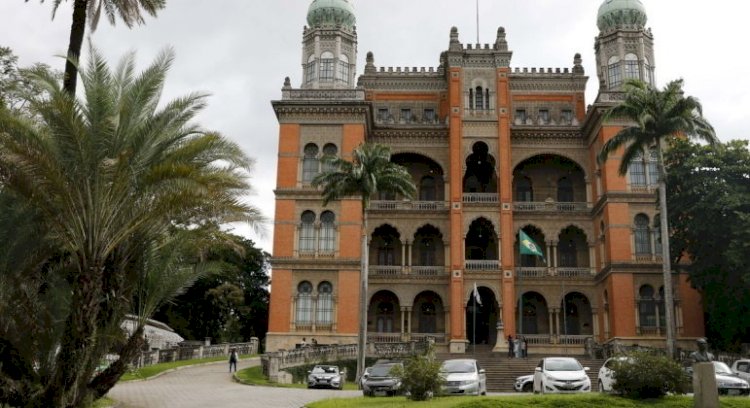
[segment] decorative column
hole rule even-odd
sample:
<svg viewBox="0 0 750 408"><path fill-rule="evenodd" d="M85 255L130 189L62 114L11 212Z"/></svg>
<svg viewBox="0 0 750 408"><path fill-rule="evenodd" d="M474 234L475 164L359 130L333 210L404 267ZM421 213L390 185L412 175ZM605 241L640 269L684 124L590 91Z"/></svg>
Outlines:
<svg viewBox="0 0 750 408"><path fill-rule="evenodd" d="M555 331L554 316L554 309L550 308L548 310L548 330L550 337L550 343L554 343Z"/></svg>
<svg viewBox="0 0 750 408"><path fill-rule="evenodd" d="M404 342L408 341L406 337L406 327L408 323L407 316L407 308L404 306L402 306L400 311L401 311L400 329L401 341Z"/></svg>
<svg viewBox="0 0 750 408"><path fill-rule="evenodd" d="M507 349L508 343L505 337L504 324L502 320L502 303L498 301L498 320L496 323L496 330L497 332L495 345L492 350L494 352L502 352Z"/></svg>
<svg viewBox="0 0 750 408"><path fill-rule="evenodd" d="M401 244L401 263L402 273L404 268L405 270L406 260L406 255L407 251L406 250L408 244L407 242L409 241L406 241Z"/></svg>
<svg viewBox="0 0 750 408"><path fill-rule="evenodd" d="M589 256L590 272L592 276L596 275L597 271L596 265L595 252L596 251L595 246L593 243L589 243Z"/></svg>
<svg viewBox="0 0 750 408"><path fill-rule="evenodd" d="M407 240L406 242L407 252L407 265L410 269L412 265L412 254L413 244L411 241Z"/></svg>
<svg viewBox="0 0 750 408"><path fill-rule="evenodd" d="M552 265L552 241L547 241L546 244L546 249L547 269L547 275L551 275L553 274Z"/></svg>
<svg viewBox="0 0 750 408"><path fill-rule="evenodd" d="M593 336L595 339L599 339L599 329L598 312L598 308L592 308L592 326L593 324L592 330Z"/></svg>

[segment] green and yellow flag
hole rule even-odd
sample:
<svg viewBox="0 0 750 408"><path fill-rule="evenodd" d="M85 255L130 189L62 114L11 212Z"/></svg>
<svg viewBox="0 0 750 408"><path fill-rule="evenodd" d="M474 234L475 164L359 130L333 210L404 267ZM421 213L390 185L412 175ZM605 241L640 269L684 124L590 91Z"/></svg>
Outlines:
<svg viewBox="0 0 750 408"><path fill-rule="evenodd" d="M546 263L543 252L539 246L522 230L519 230L520 254L523 255L528 255L539 256Z"/></svg>

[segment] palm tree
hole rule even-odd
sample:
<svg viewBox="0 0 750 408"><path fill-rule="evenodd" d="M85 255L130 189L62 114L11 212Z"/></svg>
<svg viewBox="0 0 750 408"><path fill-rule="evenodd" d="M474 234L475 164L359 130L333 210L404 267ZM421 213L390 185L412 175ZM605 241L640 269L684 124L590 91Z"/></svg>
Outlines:
<svg viewBox="0 0 750 408"><path fill-rule="evenodd" d="M207 225L245 221L257 227L261 219L258 209L242 201L250 186L247 178L254 162L236 145L217 133L204 130L191 121L205 105L205 95L193 94L165 103L159 103L166 75L174 57L169 49L141 74L135 75L134 54L127 55L113 72L98 52L92 49L90 63L80 72L84 93L78 100L45 71L37 71L37 79L48 92L48 99L31 99L29 107L33 119L4 110L0 111L0 169L2 177L1 202L35 216L22 244L43 254L34 264L23 263L24 269L36 274L28 286L39 292L51 287L43 282L59 275L67 286L64 297L65 315L55 321L59 326L59 338L45 354L22 359L25 375L10 364L0 365L0 378L14 380L10 383L0 382L0 399L13 390L22 390L23 406L73 407L104 394L124 370L124 366L96 375L94 371L104 353L115 347L124 347L123 356L140 346L138 333L126 340L117 335L122 317L131 310L139 281L164 255L154 256L154 251L164 251L176 230L196 231ZM3 331L16 316L1 315L0 320L0 362L20 348ZM0 276L11 276L13 262L4 262L0 251ZM175 263L195 265L199 261L187 257L184 252L171 258ZM182 269L169 275L189 281ZM25 257L18 249L8 256ZM28 240L35 232L39 243ZM157 268L169 273L178 269ZM27 369L39 364L40 370Z"/></svg>
<svg viewBox="0 0 750 408"><path fill-rule="evenodd" d="M666 178L667 174L663 158L663 145L666 139L672 137L686 137L697 138L713 144L717 141L713 127L702 115L702 106L696 98L684 96L682 79L670 81L662 90L652 88L647 84L638 80L629 80L624 87L626 94L623 102L608 111L607 118L620 118L629 120L635 124L624 128L612 138L605 142L598 156L598 160L601 164L613 153L624 146L618 171L621 176L626 175L631 162L642 155L646 155L649 149L655 148L657 155L660 225L661 230L665 312L666 328L666 348L668 356L673 357L675 348L675 323L673 315L673 298L671 278L671 266L666 196Z"/></svg>
<svg viewBox="0 0 750 408"><path fill-rule="evenodd" d="M351 196L356 196L360 198L362 215L361 250L360 302L359 306L360 318L359 324L357 370L356 375L357 381L362 376L364 368L367 327L367 292L368 262L367 239L367 212L371 197L379 193L394 193L410 198L415 194L416 190L410 175L406 169L390 161L390 149L384 145L369 143L365 143L355 148L352 154L352 161L339 158L326 159L329 165L329 169L317 175L312 181L312 185L316 187L322 186L322 195L324 207L331 201Z"/></svg>
<svg viewBox="0 0 750 408"><path fill-rule="evenodd" d="M73 11L67 58L65 66L64 88L71 94L75 94L77 81L77 62L81 53L87 18L93 32L96 29L103 11L111 24L114 24L118 15L129 28L136 24L144 23L144 11L152 16L156 16L157 11L165 7L166 0L73 0ZM63 0L52 0L53 18ZM43 3L46 0L39 0Z"/></svg>

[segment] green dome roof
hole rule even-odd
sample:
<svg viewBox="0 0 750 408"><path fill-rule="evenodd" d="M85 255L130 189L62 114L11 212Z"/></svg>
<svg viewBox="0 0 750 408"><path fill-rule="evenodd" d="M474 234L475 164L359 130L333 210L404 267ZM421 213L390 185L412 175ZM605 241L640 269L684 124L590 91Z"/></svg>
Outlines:
<svg viewBox="0 0 750 408"><path fill-rule="evenodd" d="M314 0L309 7L307 17L307 22L310 27L332 26L342 26L352 30L356 23L353 5L347 0Z"/></svg>
<svg viewBox="0 0 750 408"><path fill-rule="evenodd" d="M600 31L608 31L617 28L643 28L647 21L647 17L645 8L640 0L605 0L599 8L597 20L597 24Z"/></svg>

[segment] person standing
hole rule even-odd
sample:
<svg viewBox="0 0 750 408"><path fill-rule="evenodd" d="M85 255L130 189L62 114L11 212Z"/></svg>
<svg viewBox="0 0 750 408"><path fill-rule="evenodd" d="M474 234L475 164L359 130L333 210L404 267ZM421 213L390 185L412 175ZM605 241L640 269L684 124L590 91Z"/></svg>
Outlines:
<svg viewBox="0 0 750 408"><path fill-rule="evenodd" d="M524 336L521 340L521 357L526 358L528 357L527 350L528 345L525 337Z"/></svg>
<svg viewBox="0 0 750 408"><path fill-rule="evenodd" d="M238 355L235 348L232 348L230 353L229 360L229 371L230 373L238 371L237 370Z"/></svg>
<svg viewBox="0 0 750 408"><path fill-rule="evenodd" d="M507 339L508 341L508 358L513 358L514 356L514 343L513 336L509 334Z"/></svg>

